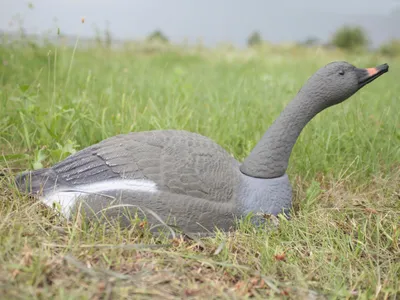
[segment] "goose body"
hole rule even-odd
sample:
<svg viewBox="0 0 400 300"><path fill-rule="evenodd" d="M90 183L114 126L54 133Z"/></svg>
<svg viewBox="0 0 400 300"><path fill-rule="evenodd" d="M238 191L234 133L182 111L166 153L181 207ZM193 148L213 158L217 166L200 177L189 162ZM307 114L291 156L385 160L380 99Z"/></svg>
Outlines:
<svg viewBox="0 0 400 300"><path fill-rule="evenodd" d="M227 152L212 140L199 134L176 130L160 130L124 134L112 137L78 152L50 168L35 171L20 178L20 186L26 185L25 180L30 180L31 191L40 193L40 199L49 206L59 202L63 215L69 217L81 199L90 207L88 213L97 213L111 205L136 205L144 209L149 209L165 220L173 216L178 224L186 224L182 229L189 233L195 233L201 231L212 231L215 225L222 230L227 230L233 225L236 216L245 215L253 211L277 214L284 209L289 209L291 204L291 188L287 175L272 179L263 179L250 177L240 172L239 163ZM106 215L110 216L121 213L119 209L111 209Z"/></svg>
<svg viewBox="0 0 400 300"><path fill-rule="evenodd" d="M58 203L64 216L68 218L79 207L85 208L87 216L97 216L101 213L108 218L120 217L123 210L152 211L146 215L150 223L157 223L161 217L162 222L178 225L185 233L201 233L212 232L216 227L225 231L234 226L236 219L251 213L259 212L276 215L283 212L288 214L292 201L292 189L286 171L291 150L302 129L313 116L327 107L342 102L356 92L359 88L388 70L387 64L371 69L358 69L346 62L337 62L324 67L315 74L267 131L261 140L242 164L236 160L220 146L205 136L181 130L160 130L130 133L114 136L82 150L49 168L22 173L16 179L18 188L35 195L48 206ZM354 82L343 89L343 82L333 83L329 81L329 76L333 77L345 70L352 76L345 79ZM340 89L335 96L335 88Z"/></svg>

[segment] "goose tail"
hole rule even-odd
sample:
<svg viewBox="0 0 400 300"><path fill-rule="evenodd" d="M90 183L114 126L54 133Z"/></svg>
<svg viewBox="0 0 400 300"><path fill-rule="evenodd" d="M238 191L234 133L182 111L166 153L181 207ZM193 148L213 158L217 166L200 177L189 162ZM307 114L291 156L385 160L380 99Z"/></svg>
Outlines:
<svg viewBox="0 0 400 300"><path fill-rule="evenodd" d="M57 184L57 176L51 168L45 168L37 170L24 172L16 176L15 181L17 186L20 191L32 194L36 194L47 190L51 188L53 189Z"/></svg>

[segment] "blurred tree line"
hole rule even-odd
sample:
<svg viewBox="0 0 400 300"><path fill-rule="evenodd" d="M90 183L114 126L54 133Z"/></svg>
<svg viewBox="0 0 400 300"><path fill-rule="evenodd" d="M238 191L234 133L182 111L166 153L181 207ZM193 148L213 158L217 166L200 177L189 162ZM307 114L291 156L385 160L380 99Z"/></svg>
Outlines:
<svg viewBox="0 0 400 300"><path fill-rule="evenodd" d="M354 26L344 25L336 30L326 46L335 47L347 51L354 52L358 52L367 50L370 44L368 35L362 27L358 26ZM400 40L392 39L394 40L389 41L382 45L378 50L379 53L389 56L393 56L400 55ZM264 42L262 37L259 31L253 31L249 36L247 40L248 47L256 47L260 45ZM298 44L305 46L314 46L320 44L319 39L314 37L310 37Z"/></svg>

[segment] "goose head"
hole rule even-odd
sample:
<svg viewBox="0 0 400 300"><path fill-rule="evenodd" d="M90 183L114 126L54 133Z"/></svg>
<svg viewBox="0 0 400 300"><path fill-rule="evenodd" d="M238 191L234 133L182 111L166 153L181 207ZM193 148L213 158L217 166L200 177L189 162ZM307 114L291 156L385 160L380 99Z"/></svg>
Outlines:
<svg viewBox="0 0 400 300"><path fill-rule="evenodd" d="M342 102L354 94L363 87L388 71L389 67L386 63L372 68L358 68L351 64L343 61L338 62L333 62L321 68L310 77L299 93L302 94L312 101L316 101L315 105L322 109Z"/></svg>

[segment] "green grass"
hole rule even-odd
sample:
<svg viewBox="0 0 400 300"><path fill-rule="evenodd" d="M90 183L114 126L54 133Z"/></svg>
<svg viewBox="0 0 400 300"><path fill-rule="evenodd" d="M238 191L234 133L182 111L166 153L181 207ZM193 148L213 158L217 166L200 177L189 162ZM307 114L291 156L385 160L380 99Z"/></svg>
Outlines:
<svg viewBox="0 0 400 300"><path fill-rule="evenodd" d="M0 178L0 293L6 299L38 299L213 298L245 298L250 296L299 299L306 298L395 299L400 297L400 70L398 60L389 60L390 72L368 86L344 103L322 112L303 131L293 151L288 172L295 191L293 219L280 221L272 230L257 230L244 219L234 234L217 233L216 237L197 241L169 240L152 237L138 220L130 229L89 226L80 219L67 223L50 210L17 192L12 180L15 173L28 169L50 166L76 151L119 133L156 129L184 129L200 133L213 139L240 160L246 156L264 132L312 73L330 61L344 59L360 67L374 66L387 60L371 54L360 56L311 49L253 50L168 50L148 52L135 50L77 49L49 46L44 47L11 45L0 49L0 168L7 175Z"/></svg>

